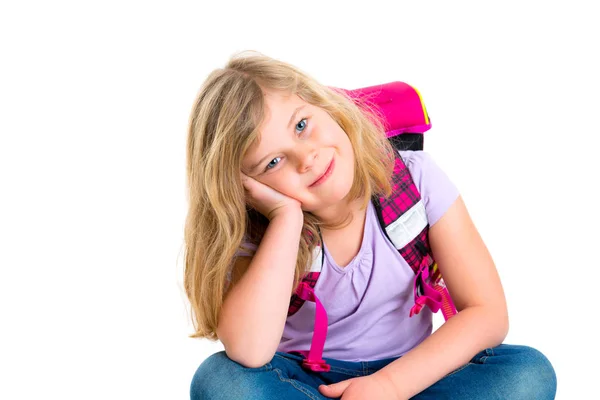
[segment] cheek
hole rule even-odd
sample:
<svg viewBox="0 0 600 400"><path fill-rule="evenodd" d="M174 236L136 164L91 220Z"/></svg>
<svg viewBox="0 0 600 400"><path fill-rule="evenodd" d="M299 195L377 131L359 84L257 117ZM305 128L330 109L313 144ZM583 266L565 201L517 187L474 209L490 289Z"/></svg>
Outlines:
<svg viewBox="0 0 600 400"><path fill-rule="evenodd" d="M352 166L353 169L355 158L354 150L350 141L348 137L342 132L344 136L340 138L341 147L340 145L340 147L343 153L345 161L348 163L347 167Z"/></svg>
<svg viewBox="0 0 600 400"><path fill-rule="evenodd" d="M294 193L297 192L298 184L299 183L295 181L295 177L285 173L285 171L281 171L278 173L273 175L262 181L262 183L283 194L290 197L294 197Z"/></svg>
<svg viewBox="0 0 600 400"><path fill-rule="evenodd" d="M353 149L349 141L342 151L344 151L343 164L343 174L346 179L346 185L351 186L354 180L355 168L355 158Z"/></svg>

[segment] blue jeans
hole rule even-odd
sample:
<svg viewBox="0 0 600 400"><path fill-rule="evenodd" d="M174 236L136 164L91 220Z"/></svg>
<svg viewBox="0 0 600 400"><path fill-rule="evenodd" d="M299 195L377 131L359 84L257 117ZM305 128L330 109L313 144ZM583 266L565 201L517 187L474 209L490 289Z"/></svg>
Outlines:
<svg viewBox="0 0 600 400"><path fill-rule="evenodd" d="M393 362L396 358L364 362L349 362L331 359L326 359L331 366L331 371L318 373L305 370L301 367L301 357L293 354L277 352L271 362L260 368L246 368L228 358L223 351L211 356L200 365L193 378L190 391L192 400L240 400L244 399L261 400L274 399L294 400L305 399L322 400L328 399L317 390L319 385L335 383L355 377L365 376L373 373ZM454 371L412 398L417 400L438 399L480 399L543 400L555 398L557 381L553 367L547 358L539 351L530 347L503 344L497 347L481 351L466 364Z"/></svg>

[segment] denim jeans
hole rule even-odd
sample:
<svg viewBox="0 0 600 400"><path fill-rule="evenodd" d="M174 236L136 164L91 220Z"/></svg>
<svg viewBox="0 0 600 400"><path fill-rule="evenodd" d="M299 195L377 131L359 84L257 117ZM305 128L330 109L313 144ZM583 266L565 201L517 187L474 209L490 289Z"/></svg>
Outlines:
<svg viewBox="0 0 600 400"><path fill-rule="evenodd" d="M237 400L248 399L257 400L278 399L291 400L302 399L327 400L317 389L320 384L329 384L356 377L365 376L373 373L393 362L396 358L382 360L358 362L349 362L331 359L325 359L332 366L329 372L312 372L301 368L301 356L277 352L271 362L260 368L246 368L228 358L224 352L219 352L206 359L197 370L192 381L190 391L192 400ZM438 399L512 399L543 400L555 398L557 381L553 367L547 358L539 351L531 347L503 344L494 348L490 348L480 352L467 363L412 398L417 400Z"/></svg>

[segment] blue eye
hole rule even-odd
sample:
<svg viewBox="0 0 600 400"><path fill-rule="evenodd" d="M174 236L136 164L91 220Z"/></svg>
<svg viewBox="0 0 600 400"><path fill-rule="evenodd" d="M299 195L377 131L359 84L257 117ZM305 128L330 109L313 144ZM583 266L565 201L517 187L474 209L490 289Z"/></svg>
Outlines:
<svg viewBox="0 0 600 400"><path fill-rule="evenodd" d="M296 133L299 135L305 132L306 130L308 118L303 118L295 125ZM281 157L277 157L273 159L265 166L265 171L267 171L276 167L282 159Z"/></svg>
<svg viewBox="0 0 600 400"><path fill-rule="evenodd" d="M298 133L302 133L305 129L307 125L307 118L303 118L303 119L299 121L296 125L296 131L300 130L300 132Z"/></svg>
<svg viewBox="0 0 600 400"><path fill-rule="evenodd" d="M276 157L269 163L267 165L265 169L266 170L272 169L273 168L278 164L281 159L280 157Z"/></svg>

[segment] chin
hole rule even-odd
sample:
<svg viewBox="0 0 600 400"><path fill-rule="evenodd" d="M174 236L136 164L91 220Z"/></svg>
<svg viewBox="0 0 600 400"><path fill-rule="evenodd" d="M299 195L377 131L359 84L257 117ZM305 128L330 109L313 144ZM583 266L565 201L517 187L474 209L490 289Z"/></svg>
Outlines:
<svg viewBox="0 0 600 400"><path fill-rule="evenodd" d="M335 198L338 202L344 200L349 195L353 185L353 176L347 176L347 178L344 182L340 182L337 186L333 188L331 197Z"/></svg>
<svg viewBox="0 0 600 400"><path fill-rule="evenodd" d="M317 204L314 203L310 204L306 204L302 203L302 210L309 212L313 212L326 209L327 208L338 205L342 201L347 198L350 191L351 185L345 190L337 190L328 194Z"/></svg>

